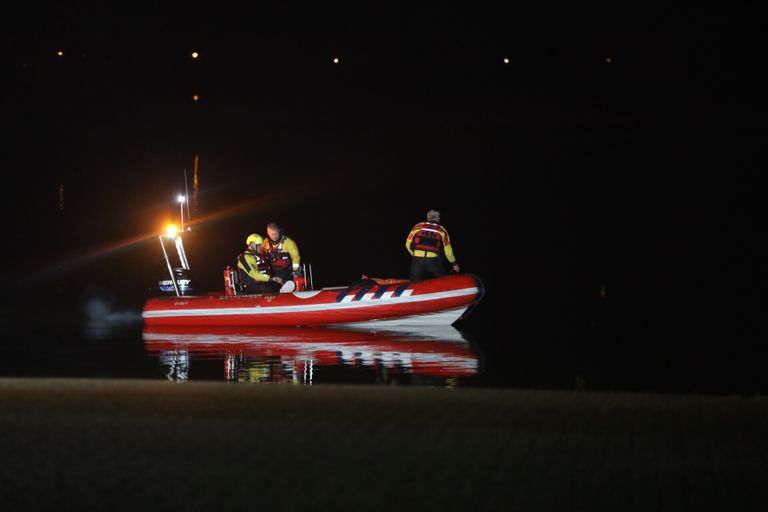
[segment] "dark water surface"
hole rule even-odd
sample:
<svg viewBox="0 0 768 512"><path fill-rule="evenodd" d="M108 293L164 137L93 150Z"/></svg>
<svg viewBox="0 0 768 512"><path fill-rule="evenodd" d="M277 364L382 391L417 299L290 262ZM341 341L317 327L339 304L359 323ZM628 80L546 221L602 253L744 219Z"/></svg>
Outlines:
<svg viewBox="0 0 768 512"><path fill-rule="evenodd" d="M447 386L472 385L482 374L481 353L476 343L451 326L413 332L379 331L332 328L290 328L144 327L137 312L122 312L117 319L76 323L6 323L4 340L0 345L0 376L40 376L165 379L180 382L191 380L219 380L244 383L303 384L334 383L428 385Z"/></svg>
<svg viewBox="0 0 768 512"><path fill-rule="evenodd" d="M2 341L0 345L0 376L154 379L180 382L206 380L258 384L352 384L528 388L748 394L768 392L766 373L745 340L722 338L708 339L699 331L657 333L613 318L585 323L563 321L562 315L532 316L523 310L518 318L500 316L491 308L479 309L457 326L405 331L378 331L335 328L145 328L138 308L120 309L102 299L92 300L49 309L43 314L40 308L5 308L2 313Z"/></svg>

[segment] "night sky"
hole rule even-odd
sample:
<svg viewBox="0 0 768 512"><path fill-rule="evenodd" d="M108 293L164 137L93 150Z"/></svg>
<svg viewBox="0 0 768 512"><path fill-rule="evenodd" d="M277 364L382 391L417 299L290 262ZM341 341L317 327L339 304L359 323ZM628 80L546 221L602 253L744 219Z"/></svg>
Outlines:
<svg viewBox="0 0 768 512"><path fill-rule="evenodd" d="M20 294L50 290L53 296L80 298L90 290L104 290L138 308L161 263L155 235L179 214L176 200L199 155L200 193L188 249L199 287L221 288L221 271L243 249L246 236L276 220L295 239L321 286L350 283L361 276L406 277L410 261L403 245L409 229L432 208L440 210L463 271L478 274L488 285L488 299L475 321L490 327L516 321L563 330L582 326L608 311L617 332L639 339L670 335L695 345L703 334L715 334L729 344L759 339L765 283L765 188L760 186L766 142L762 41L767 17L763 9L698 8L684 11L638 4L628 10L449 8L419 10L380 3L351 10L299 6L234 8L213 3L205 7L24 7L3 18L2 144L3 302L9 304Z"/></svg>

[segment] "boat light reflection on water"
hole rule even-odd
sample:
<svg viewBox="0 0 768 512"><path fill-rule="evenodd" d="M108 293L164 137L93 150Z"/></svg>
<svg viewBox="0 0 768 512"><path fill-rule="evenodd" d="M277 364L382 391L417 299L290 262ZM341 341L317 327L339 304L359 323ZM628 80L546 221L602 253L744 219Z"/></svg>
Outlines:
<svg viewBox="0 0 768 512"><path fill-rule="evenodd" d="M143 333L145 351L166 367L168 380L181 381L195 378L195 361L221 360L223 380L247 383L289 383L310 385L314 383L369 383L455 386L468 383L479 371L479 359L476 352L458 330L449 326L421 330L395 331L363 330L336 328L265 328L145 326Z"/></svg>

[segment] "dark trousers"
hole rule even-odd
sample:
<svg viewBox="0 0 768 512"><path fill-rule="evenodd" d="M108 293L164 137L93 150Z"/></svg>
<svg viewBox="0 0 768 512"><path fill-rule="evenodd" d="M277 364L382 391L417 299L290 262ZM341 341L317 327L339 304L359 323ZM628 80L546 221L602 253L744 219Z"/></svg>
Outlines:
<svg viewBox="0 0 768 512"><path fill-rule="evenodd" d="M243 281L243 288L242 292L245 294L265 294L278 293L281 287L282 286L272 281L264 282L257 282L249 279Z"/></svg>
<svg viewBox="0 0 768 512"><path fill-rule="evenodd" d="M418 281L429 278L442 277L448 275L448 270L442 258L440 257L429 258L423 257L417 257L413 256L409 276L409 281Z"/></svg>
<svg viewBox="0 0 768 512"><path fill-rule="evenodd" d="M291 267L281 269L277 269L273 268L272 273L273 276L282 278L285 281L292 280L292 272L293 272Z"/></svg>

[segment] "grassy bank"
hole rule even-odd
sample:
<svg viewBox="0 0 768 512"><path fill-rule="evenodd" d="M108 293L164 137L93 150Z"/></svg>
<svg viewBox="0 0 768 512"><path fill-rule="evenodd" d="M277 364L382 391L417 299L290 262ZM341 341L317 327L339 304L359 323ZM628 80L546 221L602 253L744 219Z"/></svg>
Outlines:
<svg viewBox="0 0 768 512"><path fill-rule="evenodd" d="M506 390L340 386L243 385L224 383L0 378L0 506L3 510L48 509L135 510L140 507L210 510L270 505L284 510L343 508L361 510L419 509L424 510L761 510L768 497L763 485L768 476L768 400L763 398L614 394Z"/></svg>

